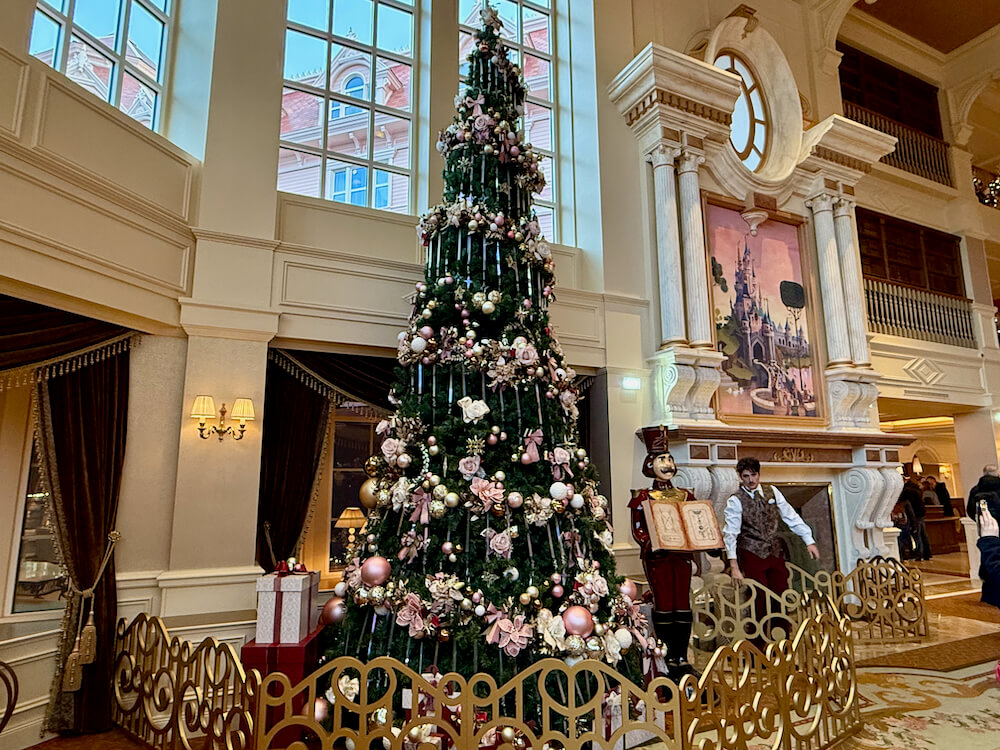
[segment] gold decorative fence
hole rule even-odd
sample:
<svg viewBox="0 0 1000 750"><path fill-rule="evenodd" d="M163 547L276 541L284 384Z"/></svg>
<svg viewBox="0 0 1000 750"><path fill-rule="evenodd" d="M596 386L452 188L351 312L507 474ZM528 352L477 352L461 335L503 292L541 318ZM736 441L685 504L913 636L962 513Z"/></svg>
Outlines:
<svg viewBox="0 0 1000 750"><path fill-rule="evenodd" d="M457 675L423 676L397 661L383 657L364 664L351 657L338 657L295 686L282 674L271 674L262 681L255 722L258 731L254 750L274 750L291 747L330 750L348 738L355 748L384 747L394 750L497 748L504 750L553 747L575 750L588 746L617 749L654 739L670 750L738 750L756 737L781 750L817 750L849 735L860 727L850 622L839 614L829 598L814 596L803 603L806 608L792 639L769 645L765 655L746 642L721 648L713 657L699 681L687 676L679 685L660 677L641 689L603 663L588 659L571 666L557 659L543 659L501 687L488 675L481 674L468 681ZM317 697L332 703L322 724L314 714Z"/></svg>
<svg viewBox="0 0 1000 750"><path fill-rule="evenodd" d="M140 614L129 624L120 620L116 632L116 657L113 680L113 721L122 729L159 750L250 750L254 741L254 716L261 677L256 670L246 672L233 646L208 639L197 645L170 636L161 619Z"/></svg>
<svg viewBox="0 0 1000 750"><path fill-rule="evenodd" d="M811 574L789 563L789 588L779 594L748 578L738 585L729 577L721 574L706 578L704 585L692 592L691 598L695 621L693 631L696 647L709 652L729 641L742 639L782 640L803 622L805 599L810 592L817 592L829 597L838 611L849 619L855 639L870 643L890 643L916 640L928 636L928 621L921 572L916 568L908 568L894 559L874 558L859 563L849 574L822 572Z"/></svg>

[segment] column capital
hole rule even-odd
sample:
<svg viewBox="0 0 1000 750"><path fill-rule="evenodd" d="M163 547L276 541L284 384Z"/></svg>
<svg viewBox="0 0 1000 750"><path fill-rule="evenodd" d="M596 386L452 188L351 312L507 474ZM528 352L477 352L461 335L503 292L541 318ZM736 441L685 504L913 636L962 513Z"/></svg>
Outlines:
<svg viewBox="0 0 1000 750"><path fill-rule="evenodd" d="M664 166L674 166L675 161L680 153L679 147L669 145L664 143L660 143L653 147L646 155L646 161L650 163L654 169Z"/></svg>
<svg viewBox="0 0 1000 750"><path fill-rule="evenodd" d="M678 173L683 174L689 172L696 172L701 164L705 162L705 156L698 151L686 147L681 149L678 164Z"/></svg>
<svg viewBox="0 0 1000 750"><path fill-rule="evenodd" d="M836 195L824 192L817 195L806 201L806 206L812 209L814 214L832 211L834 203L837 199Z"/></svg>
<svg viewBox="0 0 1000 750"><path fill-rule="evenodd" d="M834 207L834 216L837 218L844 217L848 217L853 214L856 204L856 200L843 196L839 196L835 202Z"/></svg>

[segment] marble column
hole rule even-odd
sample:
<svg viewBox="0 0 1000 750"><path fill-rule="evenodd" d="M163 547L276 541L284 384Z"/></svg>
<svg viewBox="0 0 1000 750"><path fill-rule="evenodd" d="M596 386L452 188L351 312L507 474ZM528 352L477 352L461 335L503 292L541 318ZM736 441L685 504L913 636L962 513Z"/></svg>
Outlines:
<svg viewBox="0 0 1000 750"><path fill-rule="evenodd" d="M686 342L685 329L684 296L682 284L682 273L674 163L679 150L665 145L658 145L647 157L653 167L656 228L657 259L660 306L661 334L661 348L670 344Z"/></svg>
<svg viewBox="0 0 1000 750"><path fill-rule="evenodd" d="M841 197L834 205L834 218L836 241L840 264L846 309L846 318L851 356L856 365L870 365L869 349L867 340L866 309L855 225L853 220L855 204L853 200Z"/></svg>
<svg viewBox="0 0 1000 750"><path fill-rule="evenodd" d="M687 319L688 343L694 347L708 347L712 346L711 319L709 314L705 243L698 168L705 160L704 156L694 150L682 149L678 167L679 178L680 218L684 271L684 282Z"/></svg>
<svg viewBox="0 0 1000 750"><path fill-rule="evenodd" d="M833 215L834 196L822 192L807 203L812 210L818 256L828 354L828 366L851 363L851 352L845 313L844 292L838 255Z"/></svg>

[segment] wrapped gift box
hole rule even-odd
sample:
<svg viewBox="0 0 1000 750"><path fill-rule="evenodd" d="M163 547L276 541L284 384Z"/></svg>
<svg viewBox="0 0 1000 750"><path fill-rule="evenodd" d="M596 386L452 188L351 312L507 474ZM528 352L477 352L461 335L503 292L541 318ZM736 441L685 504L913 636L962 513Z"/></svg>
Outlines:
<svg viewBox="0 0 1000 750"><path fill-rule="evenodd" d="M319 611L316 607L320 575L317 571L282 575L273 573L262 576L257 582L258 600L256 638L256 644L297 644L304 640L318 625Z"/></svg>

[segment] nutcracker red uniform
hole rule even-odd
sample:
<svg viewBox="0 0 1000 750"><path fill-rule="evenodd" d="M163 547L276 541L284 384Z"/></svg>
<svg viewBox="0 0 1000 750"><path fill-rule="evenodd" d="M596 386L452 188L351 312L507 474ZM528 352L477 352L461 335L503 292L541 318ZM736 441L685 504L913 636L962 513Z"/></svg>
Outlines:
<svg viewBox="0 0 1000 750"><path fill-rule="evenodd" d="M644 475L654 479L652 489L633 490L630 503L632 536L640 546L640 556L652 595L653 607L652 623L655 634L667 647L667 664L670 678L677 680L694 670L686 660L692 625L692 614L690 606L690 585L692 573L693 556L691 552L667 550L653 551L643 505L651 501L683 501L696 499L690 491L672 486L672 480L678 469L669 451L665 428L643 428L642 435L648 452L642 470Z"/></svg>

